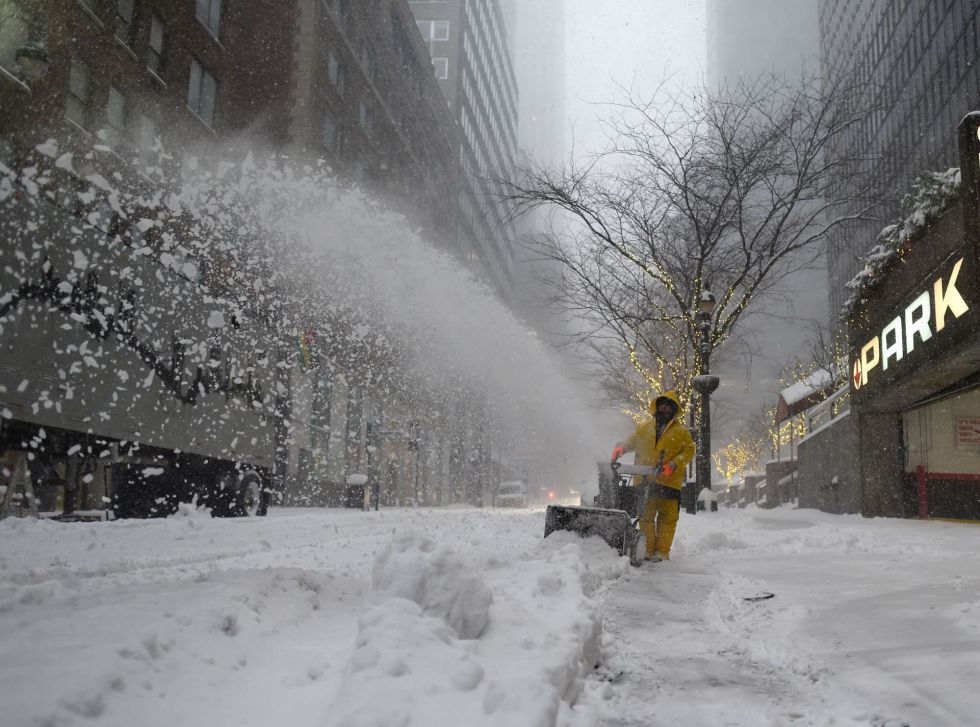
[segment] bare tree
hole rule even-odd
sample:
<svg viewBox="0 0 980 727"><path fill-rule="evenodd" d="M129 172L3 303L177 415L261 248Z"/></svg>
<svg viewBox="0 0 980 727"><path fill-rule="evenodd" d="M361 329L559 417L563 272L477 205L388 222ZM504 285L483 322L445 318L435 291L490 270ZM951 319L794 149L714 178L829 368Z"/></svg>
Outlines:
<svg viewBox="0 0 980 727"><path fill-rule="evenodd" d="M560 308L582 321L579 337L601 353L607 371L615 370L626 356L642 388L677 387L686 397L693 377L703 372L697 311L702 292L709 288L719 298L707 331L712 350L729 340L752 302L770 292L784 275L812 264L830 231L848 220L867 216L869 205L844 213L844 202L871 198L856 172L862 160L838 158L831 153L835 136L861 122L870 112L860 89L844 80L806 77L791 83L775 76L713 92L705 87L658 96L658 103L641 99L634 91L623 89L624 101L611 105L613 113L607 124L610 148L584 161L561 169L529 168L520 181L508 183L508 196L520 212L542 207L559 209L552 235L537 237L532 244L538 256L560 263L561 275L552 281ZM636 387L611 376L610 390L633 397ZM834 180L843 176L850 180L846 200Z"/></svg>

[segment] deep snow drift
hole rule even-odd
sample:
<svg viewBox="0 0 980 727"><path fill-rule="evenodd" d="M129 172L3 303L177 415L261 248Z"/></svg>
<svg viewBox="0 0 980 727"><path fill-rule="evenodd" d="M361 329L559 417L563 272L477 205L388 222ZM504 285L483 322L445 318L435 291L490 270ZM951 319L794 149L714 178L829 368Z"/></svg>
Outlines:
<svg viewBox="0 0 980 727"><path fill-rule="evenodd" d="M967 725L980 708L974 689L980 675L980 528L954 523L862 519L789 509L733 511L681 518L674 561L634 571L602 542L561 534L542 540L543 512L463 509L357 511L276 509L267 519L215 520L187 508L168 520L75 524L13 520L0 522L0 686L4 725L280 725L502 725L534 727L603 725ZM744 600L764 592L775 594L768 600Z"/></svg>

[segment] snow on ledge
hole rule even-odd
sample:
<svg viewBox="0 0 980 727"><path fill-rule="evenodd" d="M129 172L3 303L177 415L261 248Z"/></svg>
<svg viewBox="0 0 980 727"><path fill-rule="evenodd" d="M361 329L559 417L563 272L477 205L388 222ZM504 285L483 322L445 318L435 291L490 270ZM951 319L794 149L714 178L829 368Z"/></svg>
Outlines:
<svg viewBox="0 0 980 727"><path fill-rule="evenodd" d="M888 225L880 231L875 244L862 259L864 267L844 286L851 291L842 306L843 315L849 316L857 306L864 302L866 294L877 284L901 257L905 249L916 239L958 199L961 183L960 169L954 167L942 172L932 172L923 175L913 182L913 192L904 199L909 213L899 223Z"/></svg>

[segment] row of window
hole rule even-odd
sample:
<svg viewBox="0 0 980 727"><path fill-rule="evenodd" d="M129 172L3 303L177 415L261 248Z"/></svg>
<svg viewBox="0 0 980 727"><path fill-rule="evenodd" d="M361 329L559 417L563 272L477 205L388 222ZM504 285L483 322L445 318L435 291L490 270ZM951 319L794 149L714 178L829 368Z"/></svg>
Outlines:
<svg viewBox="0 0 980 727"><path fill-rule="evenodd" d="M861 53L853 67L860 80L881 82L880 95L874 100L882 109L839 141L844 153L871 152L880 155L874 171L875 197L889 203L887 214L895 214L895 195L907 190L911 177L925 169L942 168L956 164L955 127L962 113L975 105L980 42L976 4L962 0L922 3L896 2L873 8L881 12L873 15L871 3L859 3L852 8L853 0L835 4L822 21L830 38L828 53L832 61L841 55L845 43L848 57L858 48ZM856 245L861 253L879 231L874 223L865 223L854 230L853 239L832 242L831 253L841 253ZM856 270L856 256L851 252L832 277L835 282L832 299L837 306L845 296L842 285ZM851 208L871 200L853 200Z"/></svg>
<svg viewBox="0 0 980 727"><path fill-rule="evenodd" d="M330 49L326 55L326 79L339 98L347 100L349 88L347 68L339 49ZM417 96L421 91L420 79L409 73L414 66L408 62L415 53L403 47L402 41L407 41L398 16L393 14L394 46L398 54L399 64L411 77L406 87L398 86L403 92L412 87L409 96ZM321 127L321 142L325 148L335 153L340 152L347 140L341 123L334 112L329 109L324 109ZM337 19L337 25L346 37L350 45L355 45L351 39L353 32L351 7L340 0L323 0L327 11ZM357 105L357 123L366 136L370 137L374 135L376 105L369 92ZM358 60L364 75L371 84L377 85L378 81L374 51L367 39L362 37ZM420 32L428 39L448 39L449 21L421 21ZM431 60L435 76L440 79L448 79L449 71L448 58L438 57ZM411 42L406 46L411 49Z"/></svg>
<svg viewBox="0 0 980 727"><path fill-rule="evenodd" d="M115 12L117 23L117 34L123 41L130 41L134 32L137 7L139 0L112 0L115 6ZM214 37L219 38L222 13L222 0L195 0L195 16L211 33ZM96 18L100 18L107 0L76 0Z"/></svg>
<svg viewBox="0 0 980 727"><path fill-rule="evenodd" d="M468 24L463 33L463 62L469 72L462 74L463 92L476 105L474 97L478 98L493 126L506 146L516 146L517 106L517 89L508 73L509 65L505 68L497 64L501 56L496 50L494 44L485 42L485 36L489 33L489 29L478 30L478 26Z"/></svg>
<svg viewBox="0 0 980 727"><path fill-rule="evenodd" d="M461 75L462 80L463 98L459 113L464 133L472 146L476 147L476 140L481 140L496 153L495 163L488 166L481 154L477 155L481 174L486 177L489 170L498 175L513 166L513 153L516 146L516 130L501 113L499 107L494 101L494 95L487 96L488 82L483 78L484 74L476 72L468 58L464 57L464 71ZM473 118L466 118L467 111Z"/></svg>
<svg viewBox="0 0 980 727"><path fill-rule="evenodd" d="M66 117L81 128L88 129L93 120L91 76L88 64L75 57L71 63L65 113ZM193 59L191 63L187 94L187 107L209 127L214 124L218 90L218 81L198 60ZM129 110L131 105L125 94L115 86L110 86L105 112L106 116L106 141L111 146L116 146L127 137ZM144 115L140 122L139 145L151 144L156 132L154 123L152 133L148 133L146 127L153 122Z"/></svg>

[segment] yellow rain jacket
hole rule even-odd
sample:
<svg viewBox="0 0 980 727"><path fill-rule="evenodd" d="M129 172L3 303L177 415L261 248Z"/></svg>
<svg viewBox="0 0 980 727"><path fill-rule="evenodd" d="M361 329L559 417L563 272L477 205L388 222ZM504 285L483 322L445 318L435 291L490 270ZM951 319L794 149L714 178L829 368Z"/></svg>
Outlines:
<svg viewBox="0 0 980 727"><path fill-rule="evenodd" d="M664 464L671 463L675 470L670 476L660 475L655 482L680 491L683 486L686 466L695 455L695 446L691 433L683 423L680 403L676 391L672 390L665 393L652 402L650 408L655 413L657 403L665 398L669 399L678 407L674 417L666 426L658 440L657 435L657 424L655 416L637 426L636 430L622 443L625 452L635 451L635 464L655 466L660 462L660 452L664 452Z"/></svg>

